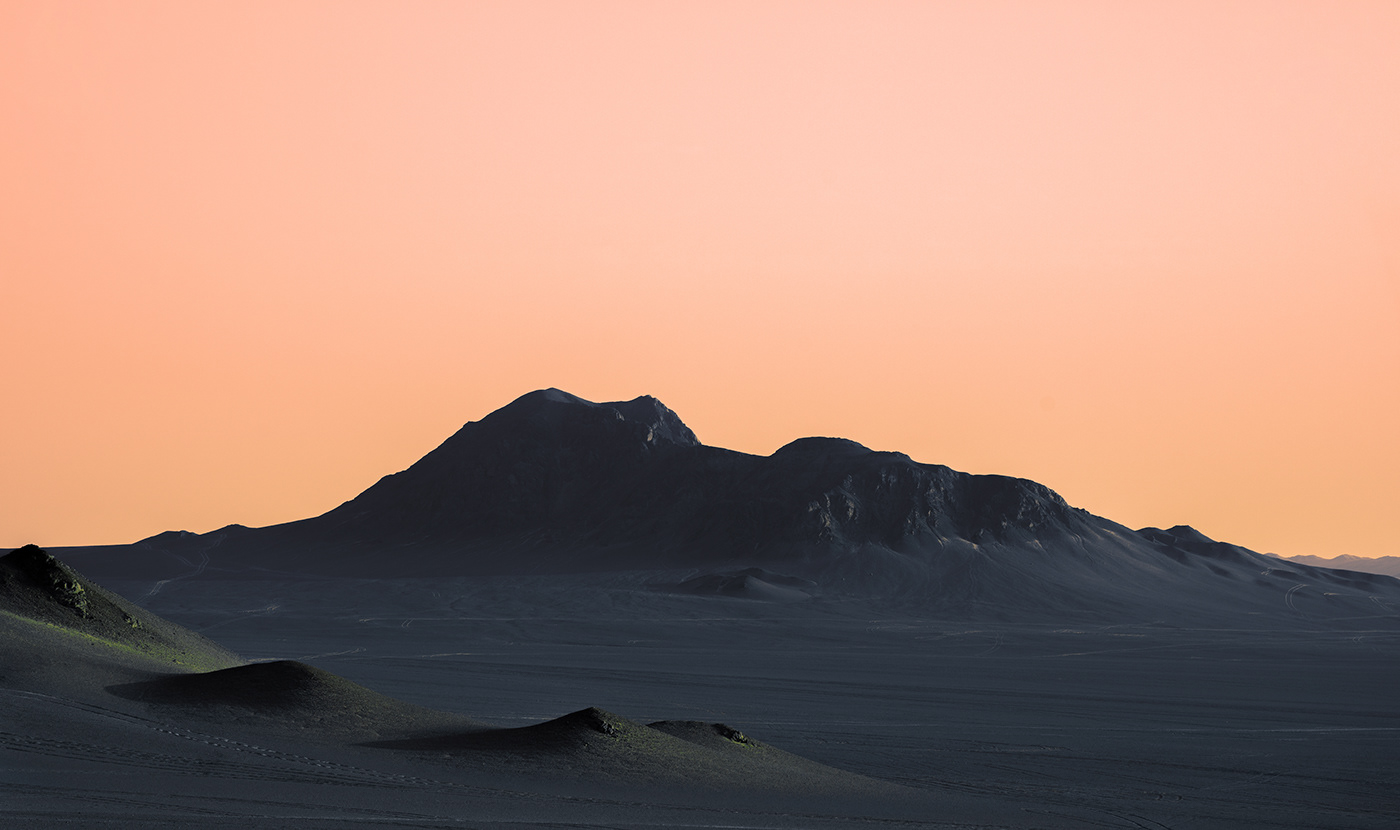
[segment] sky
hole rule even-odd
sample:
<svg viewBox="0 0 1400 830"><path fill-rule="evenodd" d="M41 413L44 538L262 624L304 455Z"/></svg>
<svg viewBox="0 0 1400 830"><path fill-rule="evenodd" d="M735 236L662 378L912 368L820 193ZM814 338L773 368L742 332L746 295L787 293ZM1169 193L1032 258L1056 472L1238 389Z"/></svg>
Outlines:
<svg viewBox="0 0 1400 830"><path fill-rule="evenodd" d="M1034 478L1082 508L1132 527L1189 524L1215 538L1282 555L1400 555L1393 525L1400 481L1400 3L1381 2L761 2L90 2L7 1L0 8L0 351L0 547L126 543L167 530L266 525L320 514L415 461L458 429L533 389L555 386L596 402L656 395L708 444L764 455L803 435L839 436L960 470Z"/></svg>

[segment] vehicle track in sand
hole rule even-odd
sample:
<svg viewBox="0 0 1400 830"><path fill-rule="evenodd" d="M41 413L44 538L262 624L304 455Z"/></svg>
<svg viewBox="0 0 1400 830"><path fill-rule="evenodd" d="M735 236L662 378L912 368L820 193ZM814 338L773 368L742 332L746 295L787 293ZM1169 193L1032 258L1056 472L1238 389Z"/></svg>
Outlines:
<svg viewBox="0 0 1400 830"><path fill-rule="evenodd" d="M1294 597L1297 592L1310 586L1305 583L1299 583L1291 587L1285 594L1284 601L1289 609L1296 613L1302 613L1297 607L1295 603Z"/></svg>
<svg viewBox="0 0 1400 830"><path fill-rule="evenodd" d="M144 604L153 597L160 593L165 586L172 582L196 578L203 574L209 564L210 559L208 551L224 540L219 539L208 548L199 552L200 562L196 566L184 557L176 556L178 560L192 569L189 573L157 581L139 600L138 604Z"/></svg>

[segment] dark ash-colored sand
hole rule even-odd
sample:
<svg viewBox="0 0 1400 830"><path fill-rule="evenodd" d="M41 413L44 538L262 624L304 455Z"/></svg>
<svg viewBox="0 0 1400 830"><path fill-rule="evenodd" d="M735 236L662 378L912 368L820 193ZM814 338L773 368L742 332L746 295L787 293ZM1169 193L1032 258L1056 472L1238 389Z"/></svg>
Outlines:
<svg viewBox="0 0 1400 830"><path fill-rule="evenodd" d="M763 458L706 446L655 398L599 404L543 389L465 427L418 463L322 516L272 527L161 534L133 545L63 551L63 557L106 583L112 594L34 549L0 559L0 816L5 826L810 828L993 827L1020 828L1392 828L1400 824L1400 580L1271 558L1184 527L1131 529L1072 507L1043 484L999 476L973 476L838 439L800 439Z"/></svg>
<svg viewBox="0 0 1400 830"><path fill-rule="evenodd" d="M669 722L647 726L593 707L524 727L497 726L450 712L470 707L475 689L463 688L445 711L404 702L297 659L245 663L201 636L126 603L34 547L0 558L0 700L7 715L0 737L0 817L19 826L236 826L252 818L259 827L374 825L568 826L676 824L677 815L732 815L736 809L777 826L920 819L930 809L926 794L797 757L720 724Z"/></svg>
<svg viewBox="0 0 1400 830"><path fill-rule="evenodd" d="M100 689L66 693L50 671L46 697L7 686L0 750L0 816L15 826L100 826L140 820L146 826L438 826L1067 827L1392 827L1400 818L1392 783L1400 777L1400 638L1395 612L1377 602L1372 617L1326 618L1324 604L1278 603L1290 626L1272 618L1241 626L978 624L941 620L847 600L792 603L658 591L641 575L440 580L226 581L170 583L148 600L151 609L205 632L252 658L299 661L364 687L356 693L341 679L314 695L381 695L521 732L476 732L473 727L369 729L310 740L284 717L299 701L232 684L166 701L141 702ZM602 769L588 741L605 746L609 736L583 722L594 705L602 717L710 752L746 749L714 731L717 722L811 763L916 791L913 802L849 787L816 794L798 787L716 789L677 784L665 764ZM173 679L157 664L132 665L103 676L108 687L159 680L155 688L205 681ZM314 691L323 675L302 666L265 663L263 671L285 671ZM210 721L220 707L261 713ZM121 590L141 597L152 583L129 583ZM477 753L461 744L500 742ZM365 744L409 740L397 749Z"/></svg>

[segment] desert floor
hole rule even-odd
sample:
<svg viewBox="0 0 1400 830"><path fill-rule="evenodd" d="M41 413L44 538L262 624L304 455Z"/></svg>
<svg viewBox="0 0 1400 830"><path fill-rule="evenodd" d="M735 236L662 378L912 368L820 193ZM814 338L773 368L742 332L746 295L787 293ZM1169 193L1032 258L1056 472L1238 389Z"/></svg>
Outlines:
<svg viewBox="0 0 1400 830"><path fill-rule="evenodd" d="M868 601L827 599L791 603L680 595L648 588L652 576L618 574L605 576L426 580L186 579L160 583L107 581L106 587L251 659L298 659L402 700L505 726L522 726L594 706L637 720L721 721L782 750L900 787L853 794L689 791L602 770L486 761L319 738L309 731L189 716L104 693L63 695L0 689L0 823L13 827L322 827L897 828L902 827L1347 828L1400 827L1400 632L1395 611L1378 602L1375 617L1338 620L1281 602L1278 617L1245 617L1238 627L1044 622L1001 611L996 622L942 621Z"/></svg>

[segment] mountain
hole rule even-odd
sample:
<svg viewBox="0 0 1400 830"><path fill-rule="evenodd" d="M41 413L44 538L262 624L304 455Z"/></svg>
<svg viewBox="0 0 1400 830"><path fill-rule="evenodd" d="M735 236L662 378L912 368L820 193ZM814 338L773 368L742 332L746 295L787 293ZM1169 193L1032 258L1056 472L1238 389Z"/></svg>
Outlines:
<svg viewBox="0 0 1400 830"><path fill-rule="evenodd" d="M1374 612L1370 594L1400 591L1400 582L1382 576L1281 563L1183 527L1135 531L1072 506L1042 484L1004 476L967 474L838 438L801 438L764 457L703 445L677 415L653 397L597 404L551 388L530 393L460 430L407 470L385 477L354 499L316 518L258 529L233 526L206 534L166 533L125 548L73 553L92 566L126 566L129 575L228 574L270 571L336 576L442 576L620 571L656 571L655 589L791 601L821 595L854 594L971 616L1135 617L1261 609L1329 613L1350 602Z"/></svg>
<svg viewBox="0 0 1400 830"><path fill-rule="evenodd" d="M178 553L217 552L223 561L236 549L244 563L283 568L381 571L392 559L398 569L440 571L681 566L790 558L818 550L873 546L895 549L1028 538L1045 531L1079 532L1089 517L1040 484L1001 476L971 476L837 438L803 438L765 458L703 445L673 412L652 397L598 404L552 389L530 393L477 422L471 422L406 471L385 477L356 498L317 518L256 530L234 525L205 535L169 532L143 541L136 547ZM256 548L278 553L260 557Z"/></svg>

